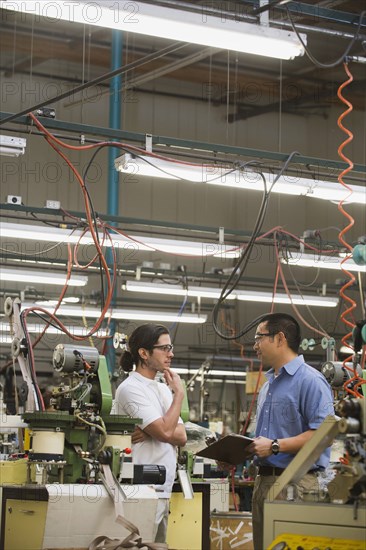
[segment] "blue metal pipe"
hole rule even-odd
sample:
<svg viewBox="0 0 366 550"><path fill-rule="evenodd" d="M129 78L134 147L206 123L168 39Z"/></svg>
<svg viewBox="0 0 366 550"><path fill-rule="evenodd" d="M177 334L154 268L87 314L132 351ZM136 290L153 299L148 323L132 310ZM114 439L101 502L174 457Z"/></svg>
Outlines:
<svg viewBox="0 0 366 550"><path fill-rule="evenodd" d="M119 175L114 166L114 159L120 155L120 149L112 147L108 148L108 183L107 210L108 214L115 216L119 214ZM121 113L122 99L121 95L122 79L122 75L118 75L111 79L110 86L109 117L109 127L112 129L120 129L121 125ZM123 35L121 31L116 30L112 30L111 63L111 71L121 67L123 61ZM116 352L113 346L113 338L111 338L106 343L105 353L108 369L111 375L115 372ZM106 259L108 264L112 269L113 261L112 251L108 248L106 254ZM112 337L115 333L116 323L112 319L109 326ZM117 287L115 290L111 305L114 306L116 302L116 295Z"/></svg>

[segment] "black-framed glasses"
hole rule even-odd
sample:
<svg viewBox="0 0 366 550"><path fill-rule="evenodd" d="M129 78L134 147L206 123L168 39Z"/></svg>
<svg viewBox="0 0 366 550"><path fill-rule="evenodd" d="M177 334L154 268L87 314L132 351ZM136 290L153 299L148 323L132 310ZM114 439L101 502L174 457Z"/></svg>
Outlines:
<svg viewBox="0 0 366 550"><path fill-rule="evenodd" d="M278 333L256 333L254 337L254 342L257 343L264 337L269 336L273 336Z"/></svg>
<svg viewBox="0 0 366 550"><path fill-rule="evenodd" d="M171 344L166 344L168 345L156 345L151 348L153 349L157 349L161 350L166 353L172 352L174 348L175 347Z"/></svg>

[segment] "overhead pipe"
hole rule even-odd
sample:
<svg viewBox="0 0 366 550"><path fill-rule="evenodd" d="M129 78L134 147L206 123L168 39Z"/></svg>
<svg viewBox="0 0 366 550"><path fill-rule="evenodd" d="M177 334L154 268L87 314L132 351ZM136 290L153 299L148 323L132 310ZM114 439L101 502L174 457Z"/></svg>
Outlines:
<svg viewBox="0 0 366 550"><path fill-rule="evenodd" d="M114 166L114 161L120 155L120 150L116 147L108 147L108 177L107 200L107 215L118 216L119 212L119 175ZM121 91L122 85L122 73L114 75L110 82L109 117L109 128L119 130L121 126L121 115L122 95ZM122 66L123 60L123 32L116 30L112 30L111 57L111 71L115 71ZM116 321L111 319L109 323L110 339L106 340L105 353L108 369L111 374L115 373L116 351L113 345L113 338L116 327ZM106 251L106 259L112 273L114 259L112 250L109 247ZM117 295L117 287L115 286L111 303L112 308L116 305ZM117 225L113 221L111 225Z"/></svg>

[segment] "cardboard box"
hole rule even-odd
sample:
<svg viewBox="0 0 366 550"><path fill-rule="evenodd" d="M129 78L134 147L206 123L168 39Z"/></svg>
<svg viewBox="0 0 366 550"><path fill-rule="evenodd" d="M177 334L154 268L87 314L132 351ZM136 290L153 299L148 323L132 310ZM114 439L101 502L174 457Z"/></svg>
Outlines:
<svg viewBox="0 0 366 550"><path fill-rule="evenodd" d="M252 516L250 512L229 512L224 514L215 513L211 513L210 526L210 550L253 550L252 521Z"/></svg>
<svg viewBox="0 0 366 550"><path fill-rule="evenodd" d="M247 372L246 380L246 384L245 388L246 394L254 394L257 383L259 372ZM260 379L257 390L259 392L260 389L266 380L266 378L263 372L262 371L260 378Z"/></svg>

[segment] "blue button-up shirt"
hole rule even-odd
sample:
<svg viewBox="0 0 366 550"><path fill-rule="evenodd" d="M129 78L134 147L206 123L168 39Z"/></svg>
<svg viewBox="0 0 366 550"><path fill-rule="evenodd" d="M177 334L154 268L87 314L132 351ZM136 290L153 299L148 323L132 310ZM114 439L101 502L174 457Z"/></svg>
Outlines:
<svg viewBox="0 0 366 550"><path fill-rule="evenodd" d="M303 356L301 355L283 366L275 378L274 370L270 369L266 374L267 380L261 389L258 397L256 435L266 437L270 439L281 439L296 436L311 429L318 429L327 415L334 415L333 399L331 389L324 376L314 368L306 364ZM293 454L281 452L277 455L272 455L264 459L257 459L256 464L285 468L295 458ZM329 464L330 448L327 448L311 468L319 467L324 468Z"/></svg>

